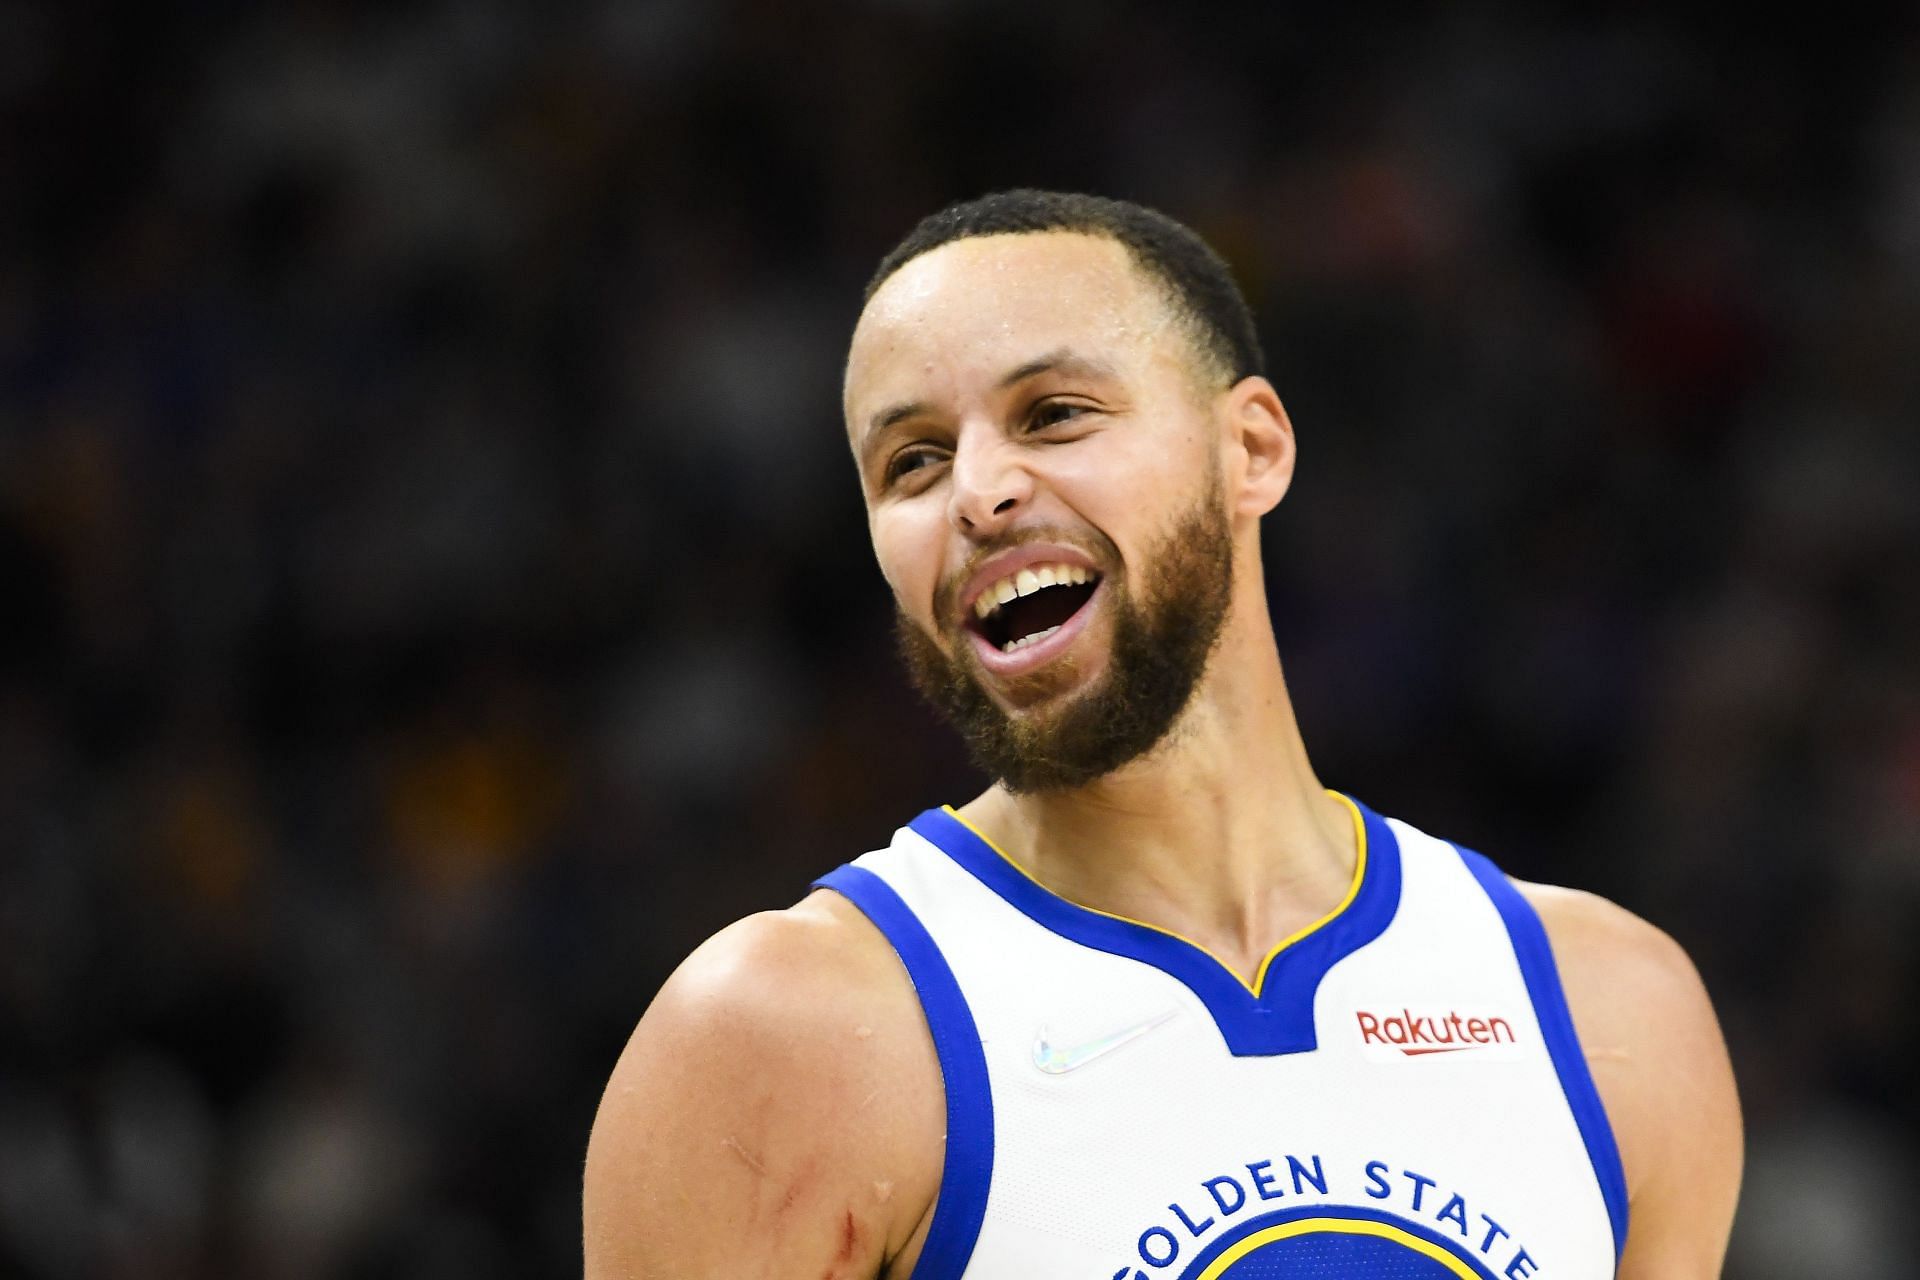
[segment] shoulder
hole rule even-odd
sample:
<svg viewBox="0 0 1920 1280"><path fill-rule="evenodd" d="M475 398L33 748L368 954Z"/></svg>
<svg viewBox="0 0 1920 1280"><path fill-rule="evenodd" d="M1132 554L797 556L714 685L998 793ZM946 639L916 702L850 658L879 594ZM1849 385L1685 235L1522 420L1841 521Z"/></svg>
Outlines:
<svg viewBox="0 0 1920 1280"><path fill-rule="evenodd" d="M1578 890L1516 882L1546 930L1580 1042L1621 1151L1631 1203L1630 1233L1621 1276L1717 1275L1738 1192L1742 1154L1741 1119L1732 1071L1717 1018L1702 980L1685 950L1662 930L1604 898Z"/></svg>
<svg viewBox="0 0 1920 1280"><path fill-rule="evenodd" d="M1725 1071L1726 1055L1716 1015L1699 974L1683 948L1662 930L1609 900L1584 891L1516 881L1516 887L1536 910L1546 931L1581 1042L1598 1082L1626 1075L1715 1076Z"/></svg>
<svg viewBox="0 0 1920 1280"><path fill-rule="evenodd" d="M587 1276L700 1277L754 1273L778 1263L844 1276L878 1276L909 1246L937 1188L944 1117L938 1065L909 979L883 936L841 897L819 891L793 909L748 917L707 941L663 986L634 1032L608 1082L589 1142L583 1204Z"/></svg>

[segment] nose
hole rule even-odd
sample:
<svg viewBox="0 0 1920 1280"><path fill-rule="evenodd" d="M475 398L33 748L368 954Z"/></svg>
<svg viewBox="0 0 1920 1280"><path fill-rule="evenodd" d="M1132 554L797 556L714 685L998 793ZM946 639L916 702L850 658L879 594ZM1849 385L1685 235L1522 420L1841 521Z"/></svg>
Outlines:
<svg viewBox="0 0 1920 1280"><path fill-rule="evenodd" d="M953 526L972 539L990 538L1010 524L1031 501L1035 483L1016 446L991 427L962 432L951 465L951 482L948 515Z"/></svg>

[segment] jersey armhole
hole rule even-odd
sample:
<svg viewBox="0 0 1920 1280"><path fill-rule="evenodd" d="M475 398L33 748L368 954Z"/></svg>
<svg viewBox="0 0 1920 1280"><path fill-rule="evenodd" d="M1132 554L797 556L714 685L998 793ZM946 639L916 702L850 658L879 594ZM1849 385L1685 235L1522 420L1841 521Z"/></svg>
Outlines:
<svg viewBox="0 0 1920 1280"><path fill-rule="evenodd" d="M926 1239L910 1280L960 1280L971 1257L985 1215L994 1159L994 1115L983 1046L971 1010L941 950L913 911L884 879L867 869L849 863L815 881L815 886L832 890L847 899L884 934L904 964L921 1003L942 1073L947 1125L941 1179Z"/></svg>
<svg viewBox="0 0 1920 1280"><path fill-rule="evenodd" d="M1581 1048L1544 925L1533 906L1489 859L1474 851L1456 846L1462 859L1495 906L1504 923L1551 1060L1585 1146L1605 1204L1613 1234L1616 1270L1623 1254L1628 1223L1628 1200L1624 1173L1614 1133Z"/></svg>

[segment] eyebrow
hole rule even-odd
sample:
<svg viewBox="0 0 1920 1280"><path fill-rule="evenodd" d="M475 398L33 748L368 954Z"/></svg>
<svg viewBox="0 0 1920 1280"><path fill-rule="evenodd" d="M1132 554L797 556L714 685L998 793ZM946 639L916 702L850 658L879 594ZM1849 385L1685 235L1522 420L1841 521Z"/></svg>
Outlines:
<svg viewBox="0 0 1920 1280"><path fill-rule="evenodd" d="M1003 390L1043 373L1050 372L1094 379L1110 380L1118 376L1112 366L1103 361L1077 353L1069 348L1062 347L1028 361L1008 372L997 382L997 389ZM861 454L864 459L885 430L899 422L925 412L929 406L921 400L893 405L875 414L862 441Z"/></svg>
<svg viewBox="0 0 1920 1280"><path fill-rule="evenodd" d="M1044 372L1058 372L1066 375L1109 380L1118 376L1112 366L1103 361L1076 353L1069 348L1062 347L1019 366L1003 377L998 385L1001 390Z"/></svg>

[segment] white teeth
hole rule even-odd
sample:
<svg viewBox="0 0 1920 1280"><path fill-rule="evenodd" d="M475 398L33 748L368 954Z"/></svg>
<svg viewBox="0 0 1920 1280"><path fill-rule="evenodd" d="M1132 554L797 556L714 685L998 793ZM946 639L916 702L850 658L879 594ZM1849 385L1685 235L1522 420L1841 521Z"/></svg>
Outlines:
<svg viewBox="0 0 1920 1280"><path fill-rule="evenodd" d="M1002 647L1004 653L1011 653L1034 643L1060 630L1059 624L1042 631L1009 641Z"/></svg>
<svg viewBox="0 0 1920 1280"><path fill-rule="evenodd" d="M1030 595L1041 589L1052 586L1085 584L1093 580L1094 574L1084 567L1064 564L1040 564L1026 567L987 586L976 599L973 606L977 618L984 620L998 610L1000 606L1014 599Z"/></svg>

